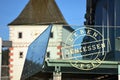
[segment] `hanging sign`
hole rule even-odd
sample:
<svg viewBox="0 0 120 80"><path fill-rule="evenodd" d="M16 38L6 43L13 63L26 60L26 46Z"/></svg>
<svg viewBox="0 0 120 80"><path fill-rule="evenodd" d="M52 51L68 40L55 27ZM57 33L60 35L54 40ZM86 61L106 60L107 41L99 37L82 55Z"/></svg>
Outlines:
<svg viewBox="0 0 120 80"><path fill-rule="evenodd" d="M102 62L105 59L106 55L110 50L110 42L108 38L105 38L104 34L106 33L103 33L101 28L95 28L97 29L93 28L87 27L82 27L78 29L77 29L70 34L67 38L65 44L65 45L62 49L63 53L62 56L63 54L63 59L68 60L69 60L70 64L74 67L82 70L91 70L98 67Z"/></svg>

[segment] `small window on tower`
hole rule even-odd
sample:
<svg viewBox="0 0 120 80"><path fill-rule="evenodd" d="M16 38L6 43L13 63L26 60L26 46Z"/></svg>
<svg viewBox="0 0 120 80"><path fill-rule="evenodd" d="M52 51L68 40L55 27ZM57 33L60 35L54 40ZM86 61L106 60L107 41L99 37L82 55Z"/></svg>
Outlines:
<svg viewBox="0 0 120 80"><path fill-rule="evenodd" d="M19 54L19 58L23 58L23 52L20 52Z"/></svg>
<svg viewBox="0 0 120 80"><path fill-rule="evenodd" d="M50 52L47 52L47 58L50 58Z"/></svg>
<svg viewBox="0 0 120 80"><path fill-rule="evenodd" d="M18 34L18 38L22 38L22 32L19 32Z"/></svg>
<svg viewBox="0 0 120 80"><path fill-rule="evenodd" d="M53 38L53 32L50 33L50 38Z"/></svg>

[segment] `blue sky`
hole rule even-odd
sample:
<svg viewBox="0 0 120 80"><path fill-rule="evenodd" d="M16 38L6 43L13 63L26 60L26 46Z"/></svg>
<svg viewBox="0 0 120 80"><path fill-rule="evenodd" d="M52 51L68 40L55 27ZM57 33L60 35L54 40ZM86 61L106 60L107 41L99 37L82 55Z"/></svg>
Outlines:
<svg viewBox="0 0 120 80"><path fill-rule="evenodd" d="M5 40L7 40L9 36L9 30L7 24L8 24L16 18L20 13L28 2L30 0L0 0L0 37L1 37ZM56 0L57 4L66 20L70 25L81 25L79 26L83 25L84 21L85 21L84 17L86 10L86 0Z"/></svg>

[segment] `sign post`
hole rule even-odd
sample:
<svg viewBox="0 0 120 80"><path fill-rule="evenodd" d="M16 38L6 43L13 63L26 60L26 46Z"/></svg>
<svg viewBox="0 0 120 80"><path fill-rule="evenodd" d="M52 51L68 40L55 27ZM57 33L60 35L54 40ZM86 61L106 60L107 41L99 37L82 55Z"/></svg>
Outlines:
<svg viewBox="0 0 120 80"><path fill-rule="evenodd" d="M62 80L62 75L60 66L55 66L55 72L53 72L53 80Z"/></svg>
<svg viewBox="0 0 120 80"><path fill-rule="evenodd" d="M1 80L1 71L2 65L1 67L2 63L2 39L0 37L0 80Z"/></svg>
<svg viewBox="0 0 120 80"><path fill-rule="evenodd" d="M62 78L61 75L62 77L61 72L53 72L53 80L62 80Z"/></svg>

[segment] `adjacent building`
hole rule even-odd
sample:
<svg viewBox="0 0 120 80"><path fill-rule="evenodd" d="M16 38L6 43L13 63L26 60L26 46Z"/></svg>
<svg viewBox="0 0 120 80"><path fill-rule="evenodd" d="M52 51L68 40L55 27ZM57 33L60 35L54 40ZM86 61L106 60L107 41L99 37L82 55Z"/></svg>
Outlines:
<svg viewBox="0 0 120 80"><path fill-rule="evenodd" d="M119 57L120 57L119 52L120 52L118 48L118 45L120 41L119 42L120 32L119 34L120 28L119 29L120 24L119 20L120 14L119 16L120 11L119 6L120 8L120 1L118 0L87 0L87 6L86 10L87 12L85 16L86 19L85 24L86 25L90 25L95 27L93 28L95 28L103 34L103 35L106 39L110 39L111 48L110 52L111 53L107 55L107 60L111 60L109 61L113 60L118 61L120 60Z"/></svg>

